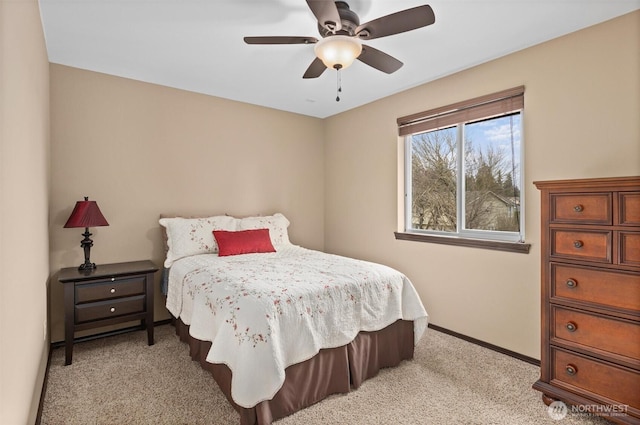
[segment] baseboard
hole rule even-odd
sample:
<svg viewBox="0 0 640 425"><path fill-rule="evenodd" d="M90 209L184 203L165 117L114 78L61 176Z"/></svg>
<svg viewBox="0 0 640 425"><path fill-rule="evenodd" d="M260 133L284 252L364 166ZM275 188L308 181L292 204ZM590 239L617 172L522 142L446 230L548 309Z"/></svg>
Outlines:
<svg viewBox="0 0 640 425"><path fill-rule="evenodd" d="M47 358L47 362L41 390L39 402L37 411L36 416L35 425L41 425L41 420L45 396L47 385L50 366L52 355L52 347L50 346Z"/></svg>
<svg viewBox="0 0 640 425"><path fill-rule="evenodd" d="M467 336L433 324L429 323L428 327L436 331L450 335L474 344L509 356L533 365L540 367L540 360L497 346L471 337Z"/></svg>

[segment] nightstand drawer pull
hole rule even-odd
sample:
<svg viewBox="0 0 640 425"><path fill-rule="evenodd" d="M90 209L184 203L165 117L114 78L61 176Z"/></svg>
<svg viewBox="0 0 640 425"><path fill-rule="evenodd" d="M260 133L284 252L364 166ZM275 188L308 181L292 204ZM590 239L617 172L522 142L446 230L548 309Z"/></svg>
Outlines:
<svg viewBox="0 0 640 425"><path fill-rule="evenodd" d="M567 279L566 284L567 287L572 288L576 288L577 286L577 281L573 279L569 278L571 279Z"/></svg>
<svg viewBox="0 0 640 425"><path fill-rule="evenodd" d="M111 288L110 291L111 295L112 294L116 293L116 289L115 288Z"/></svg>
<svg viewBox="0 0 640 425"><path fill-rule="evenodd" d="M111 313L113 313L117 310L116 309L115 307L111 307L110 310Z"/></svg>
<svg viewBox="0 0 640 425"><path fill-rule="evenodd" d="M566 329L570 332L575 332L577 329L577 325L573 322L568 322L566 325Z"/></svg>
<svg viewBox="0 0 640 425"><path fill-rule="evenodd" d="M111 280L112 282L115 281L115 277L112 277Z"/></svg>
<svg viewBox="0 0 640 425"><path fill-rule="evenodd" d="M584 244L581 240L577 240L573 242L574 247L578 249L582 248Z"/></svg>
<svg viewBox="0 0 640 425"><path fill-rule="evenodd" d="M568 364L565 368L565 370L568 375L572 376L576 375L578 371L576 366L571 364Z"/></svg>
<svg viewBox="0 0 640 425"><path fill-rule="evenodd" d="M573 209L574 209L575 212L582 212L584 208L583 205L582 205L579 204L575 205Z"/></svg>

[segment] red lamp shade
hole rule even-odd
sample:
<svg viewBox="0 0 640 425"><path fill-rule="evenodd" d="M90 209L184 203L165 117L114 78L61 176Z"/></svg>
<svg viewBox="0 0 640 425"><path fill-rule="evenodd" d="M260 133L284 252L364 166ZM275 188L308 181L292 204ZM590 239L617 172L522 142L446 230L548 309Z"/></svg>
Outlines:
<svg viewBox="0 0 640 425"><path fill-rule="evenodd" d="M87 196L84 201L78 201L75 206L69 218L63 228L75 228L105 226L109 225L99 208L96 201L89 201Z"/></svg>

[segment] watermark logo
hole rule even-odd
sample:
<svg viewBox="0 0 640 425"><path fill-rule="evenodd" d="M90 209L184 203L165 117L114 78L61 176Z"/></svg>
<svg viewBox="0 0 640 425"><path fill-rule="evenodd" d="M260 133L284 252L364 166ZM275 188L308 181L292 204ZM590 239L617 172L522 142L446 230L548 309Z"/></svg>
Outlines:
<svg viewBox="0 0 640 425"><path fill-rule="evenodd" d="M567 406L564 402L560 401L553 401L548 407L547 412L550 418L557 421L563 419L567 416L568 412Z"/></svg>
<svg viewBox="0 0 640 425"><path fill-rule="evenodd" d="M589 405L572 405L569 407L563 401L554 401L547 407L547 413L550 418L556 421L562 420L571 412L572 415L581 416L591 416L614 417L618 417L627 416L628 405L601 405L597 404Z"/></svg>

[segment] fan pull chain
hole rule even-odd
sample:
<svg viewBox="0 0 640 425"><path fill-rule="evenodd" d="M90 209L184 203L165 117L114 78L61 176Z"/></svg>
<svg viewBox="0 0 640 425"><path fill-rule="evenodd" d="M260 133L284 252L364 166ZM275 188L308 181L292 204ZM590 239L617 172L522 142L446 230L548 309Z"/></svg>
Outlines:
<svg viewBox="0 0 640 425"><path fill-rule="evenodd" d="M342 91L341 82L341 77L340 68L337 68L337 91L336 102L338 102L340 101L340 97L339 96Z"/></svg>

